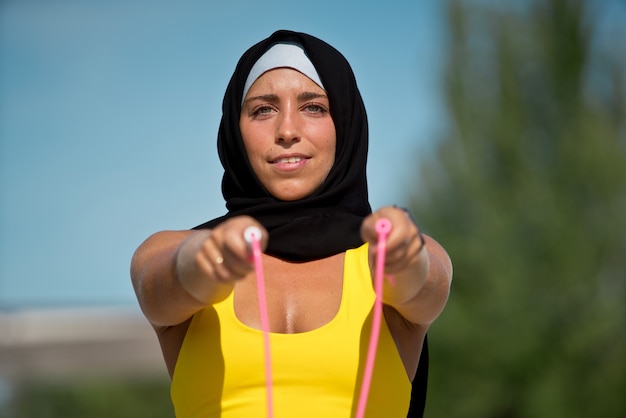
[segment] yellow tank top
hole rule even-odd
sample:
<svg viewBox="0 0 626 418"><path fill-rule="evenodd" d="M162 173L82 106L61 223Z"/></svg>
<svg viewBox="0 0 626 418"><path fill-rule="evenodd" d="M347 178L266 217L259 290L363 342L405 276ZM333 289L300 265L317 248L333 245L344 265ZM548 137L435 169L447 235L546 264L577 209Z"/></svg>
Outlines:
<svg viewBox="0 0 626 418"><path fill-rule="evenodd" d="M372 309L375 297L367 257L367 243L358 249L348 250L345 255L342 297L338 312L330 322L312 331L294 334L272 333L270 337L272 361L274 409L275 418L347 418L355 416L370 334ZM244 325L235 315L233 294L224 300L195 314L189 327L176 364L171 390L173 404L178 418L257 418L266 416L266 398L263 343L263 332ZM410 398L411 384L385 321L383 320L366 417L404 418L407 414Z"/></svg>

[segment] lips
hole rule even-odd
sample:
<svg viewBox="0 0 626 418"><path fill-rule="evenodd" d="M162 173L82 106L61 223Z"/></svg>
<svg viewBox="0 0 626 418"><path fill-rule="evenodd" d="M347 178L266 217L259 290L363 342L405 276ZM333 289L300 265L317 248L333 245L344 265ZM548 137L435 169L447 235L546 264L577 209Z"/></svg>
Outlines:
<svg viewBox="0 0 626 418"><path fill-rule="evenodd" d="M295 163L300 161L304 158L300 157L282 157L284 158L279 158L273 161L271 162L280 164L281 163Z"/></svg>
<svg viewBox="0 0 626 418"><path fill-rule="evenodd" d="M289 171L298 169L307 163L310 158L302 155L290 155L286 156L280 156L270 161L272 165L280 170Z"/></svg>

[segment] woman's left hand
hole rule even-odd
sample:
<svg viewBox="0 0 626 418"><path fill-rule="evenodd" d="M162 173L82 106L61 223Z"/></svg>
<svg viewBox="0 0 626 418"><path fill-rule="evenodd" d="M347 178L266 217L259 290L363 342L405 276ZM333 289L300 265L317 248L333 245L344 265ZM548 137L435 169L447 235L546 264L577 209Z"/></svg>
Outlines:
<svg viewBox="0 0 626 418"><path fill-rule="evenodd" d="M394 307L402 317L414 324L429 325L440 314L448 298L452 276L452 267L449 256L437 241L420 233L419 229L405 210L391 206L381 208L364 219L361 228L361 237L369 243L369 262L372 272L375 265L378 236L375 227L377 219L386 218L391 222L391 229L387 239L385 265L385 274L394 276L393 284L385 280L383 286L383 303Z"/></svg>
<svg viewBox="0 0 626 418"><path fill-rule="evenodd" d="M375 229L375 225L378 220L382 218L388 219L391 224L391 230L387 238L387 248L385 262L385 272L392 275L416 268L421 261L427 262L427 257L420 257L425 251L425 242L418 228L405 210L394 206L386 206L366 217L361 226L361 236L363 240L370 243L369 250L370 265L373 265L376 255L378 235Z"/></svg>

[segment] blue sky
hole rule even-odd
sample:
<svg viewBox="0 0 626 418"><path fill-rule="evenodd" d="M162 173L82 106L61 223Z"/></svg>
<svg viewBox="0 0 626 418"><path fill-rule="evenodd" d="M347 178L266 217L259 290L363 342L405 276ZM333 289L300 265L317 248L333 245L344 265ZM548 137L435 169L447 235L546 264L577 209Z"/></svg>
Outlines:
<svg viewBox="0 0 626 418"><path fill-rule="evenodd" d="M239 56L254 43L280 28L307 32L332 44L348 58L355 72L368 111L370 130L369 184L372 206L405 202L403 191L417 183L415 154L431 145L444 125L443 103L439 84L445 51L445 12L439 0L377 2L322 0L310 3L276 1L252 2L247 0L215 1L68 1L4 0L0 6L0 308L71 305L135 305L128 272L132 251L150 234L161 229L185 229L225 213L220 187L222 168L217 158L215 142L223 93Z"/></svg>

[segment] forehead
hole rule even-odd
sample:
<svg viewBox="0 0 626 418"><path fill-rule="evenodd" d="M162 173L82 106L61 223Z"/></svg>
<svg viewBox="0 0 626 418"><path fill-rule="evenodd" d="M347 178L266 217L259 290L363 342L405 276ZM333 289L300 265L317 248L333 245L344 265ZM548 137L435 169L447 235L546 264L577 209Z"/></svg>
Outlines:
<svg viewBox="0 0 626 418"><path fill-rule="evenodd" d="M272 93L277 94L281 92L298 91L308 91L323 94L325 94L324 90L315 82L308 77L297 70L290 68L276 68L266 72L256 79L248 91L244 100L260 93Z"/></svg>

